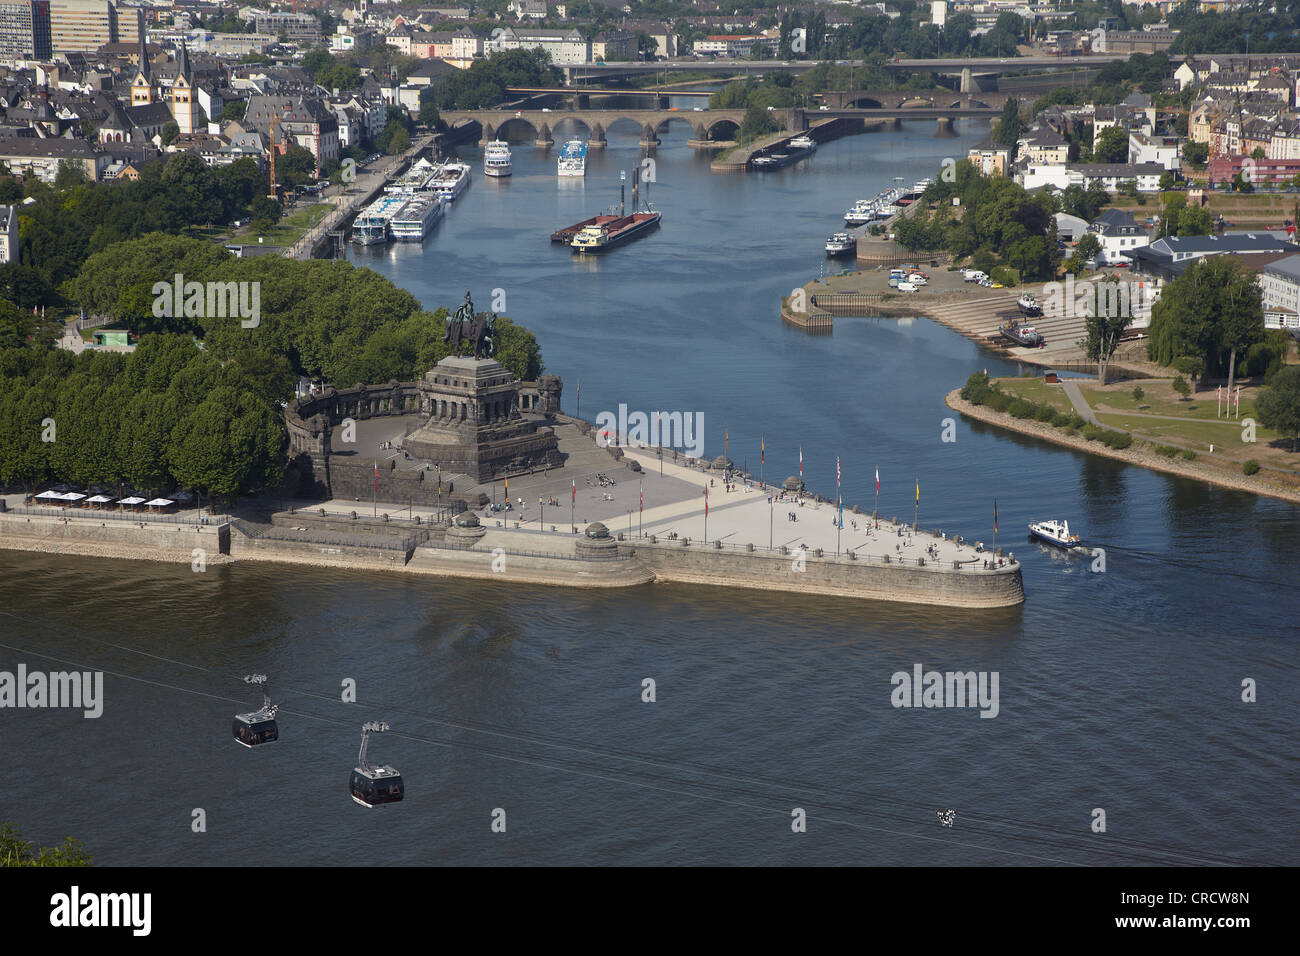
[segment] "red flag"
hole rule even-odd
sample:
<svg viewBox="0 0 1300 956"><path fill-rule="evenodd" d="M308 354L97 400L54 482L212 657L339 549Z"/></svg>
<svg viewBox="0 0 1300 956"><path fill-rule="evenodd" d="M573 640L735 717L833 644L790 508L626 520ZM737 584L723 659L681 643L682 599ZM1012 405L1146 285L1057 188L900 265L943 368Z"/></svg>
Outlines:
<svg viewBox="0 0 1300 956"><path fill-rule="evenodd" d="M576 504L576 479L572 479L572 501Z"/></svg>
<svg viewBox="0 0 1300 956"><path fill-rule="evenodd" d="M639 497L640 501L639 510L643 512L644 508L644 498L643 487L639 481Z"/></svg>
<svg viewBox="0 0 1300 956"><path fill-rule="evenodd" d="M765 438L766 437L762 438L761 453L761 462L765 463Z"/></svg>
<svg viewBox="0 0 1300 956"><path fill-rule="evenodd" d="M802 449L800 444L799 449L799 474L801 479L803 472L803 462Z"/></svg>
<svg viewBox="0 0 1300 956"><path fill-rule="evenodd" d="M878 465L875 472L875 480L876 494L878 495L880 488L880 481L879 476Z"/></svg>

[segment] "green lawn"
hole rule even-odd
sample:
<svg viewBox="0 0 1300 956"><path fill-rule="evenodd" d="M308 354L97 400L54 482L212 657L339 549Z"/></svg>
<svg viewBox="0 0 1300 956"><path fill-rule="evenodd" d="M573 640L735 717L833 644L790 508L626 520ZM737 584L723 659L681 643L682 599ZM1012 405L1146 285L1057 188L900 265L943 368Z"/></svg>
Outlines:
<svg viewBox="0 0 1300 956"><path fill-rule="evenodd" d="M1134 399L1131 393L1133 385L1124 386L1122 390L1106 390L1096 387L1085 387L1080 389L1094 410L1100 405L1106 405L1113 409L1131 410L1153 415L1170 415L1212 422L1216 422L1216 406L1215 393L1211 390L1201 391L1187 401L1181 401L1167 383L1142 384L1144 395L1141 400ZM1256 417L1253 398L1247 397L1251 392L1243 391L1240 409L1240 418ZM1139 404L1150 407L1138 408Z"/></svg>
<svg viewBox="0 0 1300 956"><path fill-rule="evenodd" d="M333 203L321 202L308 206L299 208L285 216L268 232L263 235L264 245L285 247L290 246L304 235L309 228L321 221L334 206ZM245 242L256 242L258 237L246 228L241 230L240 237Z"/></svg>
<svg viewBox="0 0 1300 956"><path fill-rule="evenodd" d="M1264 445L1280 436L1261 426L1256 427L1256 445L1249 445L1241 441L1242 427L1238 422L1203 420L1171 421L1164 419L1149 419L1117 413L1098 413L1097 418L1105 424L1132 432L1135 436L1159 439L1176 439L1208 448L1209 444L1214 443L1217 449L1227 450L1238 447L1245 451ZM1252 452L1239 457L1259 457Z"/></svg>
<svg viewBox="0 0 1300 956"><path fill-rule="evenodd" d="M1065 413L1072 412L1072 404L1059 386L1046 384L1042 376L1027 376L1016 378L1003 378L994 380L1007 394L1011 394L1037 404L1049 404L1054 408Z"/></svg>

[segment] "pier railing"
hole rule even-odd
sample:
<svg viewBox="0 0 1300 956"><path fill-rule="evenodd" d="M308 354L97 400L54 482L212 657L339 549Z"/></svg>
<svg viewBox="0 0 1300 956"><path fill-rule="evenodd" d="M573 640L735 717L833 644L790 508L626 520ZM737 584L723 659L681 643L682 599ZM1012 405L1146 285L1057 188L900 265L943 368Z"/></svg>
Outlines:
<svg viewBox="0 0 1300 956"><path fill-rule="evenodd" d="M306 544L409 552L423 543L418 536L408 536L373 534L356 534L307 531L271 526L261 526L237 518L233 523L239 532L250 538L262 540L285 541Z"/></svg>
<svg viewBox="0 0 1300 956"><path fill-rule="evenodd" d="M928 567L945 570L980 571L991 571L1009 568L1017 563L1013 557L986 550L978 552L971 548L972 557L961 560L944 559L925 555L879 555L858 553L853 549L843 549L838 556L828 549L810 548L803 552L809 560L842 560L910 567ZM699 548L795 557L800 554L801 549L779 546L770 547L757 544L738 544L719 540L703 542L689 536L674 538L647 535L640 538L628 539L631 544L641 543L650 545ZM1001 567L984 568L984 560L1005 562Z"/></svg>
<svg viewBox="0 0 1300 956"><path fill-rule="evenodd" d="M86 521L110 521L140 524L166 524L201 527L219 527L231 521L228 515L204 516L208 519L204 521L193 515L182 515L139 512L102 510L86 507L49 505L36 507L22 506L10 507L0 513Z"/></svg>

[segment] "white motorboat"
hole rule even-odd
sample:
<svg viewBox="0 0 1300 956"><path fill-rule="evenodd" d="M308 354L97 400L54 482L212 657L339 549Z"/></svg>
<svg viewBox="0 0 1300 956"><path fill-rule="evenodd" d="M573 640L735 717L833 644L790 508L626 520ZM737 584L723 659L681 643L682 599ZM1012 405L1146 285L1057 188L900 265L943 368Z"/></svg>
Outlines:
<svg viewBox="0 0 1300 956"><path fill-rule="evenodd" d="M1028 527L1031 534L1040 539L1067 550L1082 546L1081 540L1079 536L1070 532L1068 522L1063 520L1048 520L1029 524Z"/></svg>
<svg viewBox="0 0 1300 956"><path fill-rule="evenodd" d="M471 178L472 170L469 164L456 161L449 161L438 166L430 180L429 188L446 202L451 202L463 193L468 186Z"/></svg>

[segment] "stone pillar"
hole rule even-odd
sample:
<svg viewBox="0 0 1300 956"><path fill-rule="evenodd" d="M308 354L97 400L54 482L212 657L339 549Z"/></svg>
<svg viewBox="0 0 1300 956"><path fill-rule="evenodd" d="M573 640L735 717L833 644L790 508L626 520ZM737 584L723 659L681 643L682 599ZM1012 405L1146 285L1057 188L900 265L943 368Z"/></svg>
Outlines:
<svg viewBox="0 0 1300 956"><path fill-rule="evenodd" d="M657 147L660 143L655 128L648 123L643 126L642 136L639 145L644 148L648 148Z"/></svg>
<svg viewBox="0 0 1300 956"><path fill-rule="evenodd" d="M593 126L589 135L588 145L588 149L604 149L607 145L606 133L602 124L598 123Z"/></svg>
<svg viewBox="0 0 1300 956"><path fill-rule="evenodd" d="M496 129L489 123L485 122L481 124L481 135L480 146L485 146L496 138Z"/></svg>
<svg viewBox="0 0 1300 956"><path fill-rule="evenodd" d="M956 120L952 117L940 117L937 119L938 131L938 135L943 136L956 136L954 128Z"/></svg>
<svg viewBox="0 0 1300 956"><path fill-rule="evenodd" d="M548 123L543 123L535 140L535 145L541 147L549 147L554 145L554 141Z"/></svg>
<svg viewBox="0 0 1300 956"><path fill-rule="evenodd" d="M960 87L960 92L965 93L973 92L971 68L967 67L961 70Z"/></svg>

